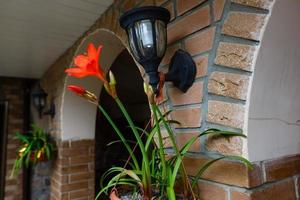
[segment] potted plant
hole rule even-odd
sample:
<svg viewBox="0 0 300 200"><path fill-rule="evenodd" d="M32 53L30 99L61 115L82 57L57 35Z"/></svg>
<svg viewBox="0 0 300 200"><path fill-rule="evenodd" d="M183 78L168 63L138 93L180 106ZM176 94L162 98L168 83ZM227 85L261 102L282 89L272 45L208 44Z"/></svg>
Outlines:
<svg viewBox="0 0 300 200"><path fill-rule="evenodd" d="M24 165L27 169L30 165L35 165L39 162L47 161L52 159L55 151L55 147L51 141L50 140L50 136L46 131L34 124L32 125L31 126L31 130L26 135L18 132L16 134L16 139L18 139L21 143L21 144L17 151L17 157L14 163L14 165L12 171L11 176L15 176Z"/></svg>
<svg viewBox="0 0 300 200"><path fill-rule="evenodd" d="M102 177L101 184L102 188L96 199L103 193L108 194L111 200L126 199L142 199L146 200L159 199L165 199L172 200L179 199L179 195L184 199L199 199L195 191L195 187L198 180L208 167L220 160L227 159L241 161L251 168L251 163L247 160L239 156L233 156L217 155L217 158L211 160L199 167L197 175L191 179L187 175L183 160L192 144L200 137L207 135L224 136L235 136L246 137L243 134L215 129L210 129L203 132L191 139L180 149L177 146L171 125L178 122L167 118L171 111L163 113L158 106L158 102L161 97L161 91L158 96L153 92L152 87L145 83L144 88L146 94L152 111L152 128L147 133L148 127L141 128L135 125L123 104L119 98L116 89L116 81L112 72L109 72L109 79L106 78L98 63L102 46L99 46L97 50L93 44L89 44L87 55L80 55L76 56L74 62L77 68L70 68L66 70L69 76L80 78L88 76L95 76L103 82L105 89L117 105L125 118L136 140L136 144L133 149L120 130L103 107L99 104L96 96L91 92L81 87L72 85L68 86L69 90L95 104L111 125L129 153L129 157L124 166L113 167L106 172ZM162 128L168 132L168 139L172 142L173 151L173 155L167 155L164 148L164 138L162 136ZM175 183L179 181L181 183L182 189L179 194L175 192ZM142 160L138 161L135 155L136 150L142 153Z"/></svg>

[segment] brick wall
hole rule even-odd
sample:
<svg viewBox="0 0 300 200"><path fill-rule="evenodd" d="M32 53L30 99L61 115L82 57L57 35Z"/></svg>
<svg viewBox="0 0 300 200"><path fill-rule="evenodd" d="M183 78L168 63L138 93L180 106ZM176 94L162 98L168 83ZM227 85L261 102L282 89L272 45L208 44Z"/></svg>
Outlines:
<svg viewBox="0 0 300 200"><path fill-rule="evenodd" d="M186 94L182 94L170 85L166 85L166 97L165 106L174 110L172 117L183 124L174 128L178 142L187 140L199 132L212 127L247 133L246 128L247 124L249 97L254 67L262 36L274 1L269 0L146 0L117 0L74 45L54 63L42 79L44 88L54 97L58 108L58 114L50 124L55 131L58 140L62 134L61 129L62 112L65 79L64 69L69 66L75 53L85 38L98 29L108 29L127 45L126 33L119 27L118 18L123 12L135 6L158 5L165 7L171 12L172 20L168 27L168 48L161 67L167 67L171 57L176 50L180 48L184 49L192 55L197 65L197 75L194 85ZM281 158L277 160L254 163L254 170L251 171L238 163L223 161L215 165L205 174L204 179L199 183L204 200L232 199L295 199L298 194L299 171L295 167L299 161L299 157L295 156L294 158ZM81 167L74 167L69 163L72 155L77 156L77 150L70 147L71 141L63 141L59 149L59 158L53 171L51 195L53 199L73 199L72 194L77 192L80 184L70 182L70 175L74 169L77 174L80 170L85 174L93 161L87 158ZM247 148L245 140L234 138L227 140L223 138L203 138L194 145L192 151L196 153L194 157L185 160L189 174L195 173L196 167L208 159L205 153L213 153L217 152L241 155L247 155ZM91 188L93 178L88 175L81 183L89 198L93 195ZM64 154L65 147L69 155ZM283 197L281 191L286 191Z"/></svg>
<svg viewBox="0 0 300 200"><path fill-rule="evenodd" d="M51 200L58 200L65 199L63 200L74 199L87 199L92 200L94 196L94 180L95 176L94 171L94 144L94 140L79 140L77 141L58 141L57 145L58 149L58 154L57 159L52 170L51 179Z"/></svg>
<svg viewBox="0 0 300 200"><path fill-rule="evenodd" d="M7 138L6 168L5 195L5 200L17 200L21 199L23 191L22 176L22 169L20 175L15 178L10 178L11 171L13 167L14 162L16 158L16 151L20 143L14 138L16 132L23 132L24 126L24 122L23 117L24 113L23 109L24 97L24 85L26 81L21 79L7 78L0 78L0 100L4 100L8 101L9 105L8 110Z"/></svg>

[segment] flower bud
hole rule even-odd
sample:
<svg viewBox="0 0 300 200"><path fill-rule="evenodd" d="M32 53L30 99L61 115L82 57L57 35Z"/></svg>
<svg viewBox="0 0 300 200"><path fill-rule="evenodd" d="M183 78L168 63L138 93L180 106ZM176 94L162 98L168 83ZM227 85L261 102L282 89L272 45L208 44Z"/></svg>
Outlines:
<svg viewBox="0 0 300 200"><path fill-rule="evenodd" d="M77 95L84 98L92 103L97 104L98 104L98 99L96 95L91 92L88 91L82 87L77 86L73 85L69 85L67 88L71 91L75 93Z"/></svg>

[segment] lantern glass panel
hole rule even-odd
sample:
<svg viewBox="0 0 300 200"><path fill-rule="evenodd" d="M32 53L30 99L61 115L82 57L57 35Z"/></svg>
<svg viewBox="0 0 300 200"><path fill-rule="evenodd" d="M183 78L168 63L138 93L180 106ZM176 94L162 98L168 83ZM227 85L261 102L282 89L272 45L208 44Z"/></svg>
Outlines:
<svg viewBox="0 0 300 200"><path fill-rule="evenodd" d="M35 107L39 107L40 106L40 102L39 97L35 96L34 95L33 101L35 102L33 102Z"/></svg>
<svg viewBox="0 0 300 200"><path fill-rule="evenodd" d="M46 98L42 97L40 99L40 105L39 103L40 107L44 108L45 106L45 99Z"/></svg>
<svg viewBox="0 0 300 200"><path fill-rule="evenodd" d="M156 48L157 56L158 57L163 57L164 53L165 53L167 37L165 24L164 22L160 20L156 20L155 23L156 38L157 50Z"/></svg>
<svg viewBox="0 0 300 200"><path fill-rule="evenodd" d="M134 29L132 28L131 27L128 31L129 43L130 47L135 58L139 61L141 59L138 52L136 48L136 46L134 38Z"/></svg>
<svg viewBox="0 0 300 200"><path fill-rule="evenodd" d="M152 25L151 20L142 20L140 21L135 23L135 29L137 37L138 43L138 47L139 51L143 57L147 57L147 59L150 55L151 57L153 56L155 51L154 48L153 29Z"/></svg>

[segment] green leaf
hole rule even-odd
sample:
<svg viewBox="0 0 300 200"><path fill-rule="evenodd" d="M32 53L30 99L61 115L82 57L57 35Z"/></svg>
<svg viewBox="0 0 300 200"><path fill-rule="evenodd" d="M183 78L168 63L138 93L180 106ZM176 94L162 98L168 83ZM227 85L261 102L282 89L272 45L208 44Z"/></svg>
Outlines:
<svg viewBox="0 0 300 200"><path fill-rule="evenodd" d="M247 138L247 136L241 133L234 132L230 131L225 131L217 129L209 129L205 131L198 136L200 137L206 135L221 136L237 136Z"/></svg>
<svg viewBox="0 0 300 200"><path fill-rule="evenodd" d="M205 163L199 170L196 175L194 180L192 184L192 187L194 187L196 183L197 183L199 179L208 168L212 165L218 161L225 159L240 161L245 164L245 165L251 169L252 169L252 165L251 162L244 158L240 156L221 156L221 157L211 160Z"/></svg>

